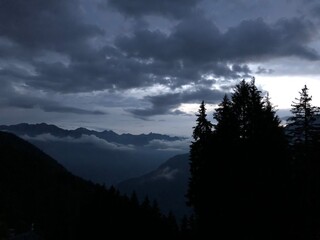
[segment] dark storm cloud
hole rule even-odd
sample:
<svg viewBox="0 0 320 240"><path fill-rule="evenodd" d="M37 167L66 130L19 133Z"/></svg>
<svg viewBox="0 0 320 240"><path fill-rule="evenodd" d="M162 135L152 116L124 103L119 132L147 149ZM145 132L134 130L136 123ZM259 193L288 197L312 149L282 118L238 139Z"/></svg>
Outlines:
<svg viewBox="0 0 320 240"><path fill-rule="evenodd" d="M200 83L204 83L203 76L213 74L218 77L238 78L248 76L250 72L248 66L235 64L229 67L226 63L220 63L212 62L197 63L189 61L164 61L157 59L147 59L132 57L128 57L120 53L115 49L111 51L109 47L105 49L98 51L86 60L77 60L71 61L68 65L60 62L50 63L34 61L33 66L37 74L31 76L19 75L20 78L25 80L33 87L65 93L72 92L86 92L94 90L113 89L126 89L151 86L157 83L163 84L175 88L191 82ZM11 70L11 78L18 74ZM207 81L208 84L213 83L213 81Z"/></svg>
<svg viewBox="0 0 320 240"><path fill-rule="evenodd" d="M102 34L102 31L98 28L94 26L85 24L81 18L79 11L79 3L75 0L70 0L66 1L62 0L48 0L44 1L40 0L30 0L26 1L22 0L16 0L12 1L8 0L0 0L0 36L5 37L14 42L20 45L33 50L48 49L60 51L67 51L74 48L74 46L81 45L89 38L98 34Z"/></svg>
<svg viewBox="0 0 320 240"><path fill-rule="evenodd" d="M281 57L294 56L310 60L319 60L319 54L313 49L308 47L307 44L311 42L317 34L317 30L314 24L309 21L297 18L291 19L282 19L271 25L266 24L262 19L244 21L236 27L229 29L224 36L226 44L225 47L225 57L234 59L245 60L254 60L267 59L273 57Z"/></svg>
<svg viewBox="0 0 320 240"><path fill-rule="evenodd" d="M25 109L35 109L37 108L42 110L45 112L67 113L79 114L102 115L107 114L101 111L88 110L75 107L65 106L60 103L41 98L39 98L28 96L16 96L12 98L6 103L7 106L20 108Z"/></svg>
<svg viewBox="0 0 320 240"><path fill-rule="evenodd" d="M107 5L115 8L124 14L128 16L136 17L140 17L146 15L160 15L172 17L177 18L181 18L188 15L192 13L199 0L133 0L135 1L129 0L109 0Z"/></svg>
<svg viewBox="0 0 320 240"><path fill-rule="evenodd" d="M190 91L177 93L170 93L161 95L153 96L148 96L144 98L151 103L151 107L144 109L134 109L128 110L137 117L143 118L152 116L157 115L168 114L174 109L180 106L181 103L193 103L195 102L200 103L203 99L207 103L215 103L220 102L224 94L224 92L217 90L212 90L205 88L201 88L194 91ZM178 111L177 113L182 113Z"/></svg>
<svg viewBox="0 0 320 240"><path fill-rule="evenodd" d="M103 31L96 26L85 23L81 12L79 1L75 0L28 0L30 1L18 0L13 1L5 0L0 0L0 66L2 69L2 75L6 80L24 82L30 86L63 92L91 91L90 85L86 87L87 83L93 81L99 82L102 79L95 79L94 76L90 76L94 69L102 71L103 66L97 65L101 59L101 55L90 45L89 40L93 38L103 36ZM62 54L70 63L70 67L63 64L58 60L52 62L52 56L48 57L49 62L43 59L47 53ZM23 74L20 72L14 72L20 68L8 66L8 62L12 65L16 66L28 64L35 71L35 75ZM83 70L80 74L78 71L81 66L86 67L87 71ZM89 61L93 66L89 68ZM1 59L6 65L1 64Z"/></svg>
<svg viewBox="0 0 320 240"><path fill-rule="evenodd" d="M50 100L48 96L42 94L42 96L36 96L22 90L19 91L19 86L14 87L11 82L5 80L1 81L0 96L0 107L5 107L25 109L40 109L46 112L69 113L78 114L101 115L107 114L105 112L94 110L89 110L71 106L68 106L64 104L54 100Z"/></svg>
<svg viewBox="0 0 320 240"><path fill-rule="evenodd" d="M81 114L94 115L106 115L107 113L102 111L96 110L91 110L83 109L76 107L64 106L57 102L46 102L44 105L43 103L34 106L41 108L39 109L41 109L46 112L68 113L78 114L83 115Z"/></svg>
<svg viewBox="0 0 320 240"><path fill-rule="evenodd" d="M120 37L116 40L116 45L121 49L131 56L143 58L153 58L165 61L188 60L197 62L202 61L207 61L220 56L211 55L218 52L219 48L223 46L221 34L218 28L210 21L201 17L194 17L194 18L182 21L181 23L176 26L172 33L168 35L160 31L141 30L134 33L133 37L124 36Z"/></svg>
<svg viewBox="0 0 320 240"><path fill-rule="evenodd" d="M13 97L8 98L1 103L1 104L6 106L24 109L40 109L44 111L45 112L68 113L79 114L99 115L103 115L107 113L100 111L82 109L77 107L74 107L66 106L58 102L49 100L44 98L28 96L24 95L19 95L15 92Z"/></svg>
<svg viewBox="0 0 320 240"><path fill-rule="evenodd" d="M318 4L314 6L313 7L311 10L311 14L315 17L320 19L320 4Z"/></svg>
<svg viewBox="0 0 320 240"><path fill-rule="evenodd" d="M264 59L268 59L272 57L296 56L310 60L318 60L319 56L317 52L307 46L316 34L316 27L309 21L297 18L288 20L283 19L270 26L261 19L243 21L237 26L229 29L227 32L223 33L211 22L203 18L199 17L197 18L184 21L178 25L170 35L157 31L144 30L135 32L134 36L130 37L126 36L117 39L116 44L120 48L130 56L134 57L159 59L165 61L175 61L179 60L196 62L221 61L251 61Z"/></svg>
<svg viewBox="0 0 320 240"><path fill-rule="evenodd" d="M113 53L105 49L98 51L94 51L85 59L74 60L66 65L60 62L50 64L42 62L38 62L34 64L36 71L38 75L30 78L28 82L33 86L46 89L51 89L60 92L88 92L93 90L116 89L126 89L151 85L154 83L149 77L152 69L150 69L142 63L134 59L127 58L123 55Z"/></svg>

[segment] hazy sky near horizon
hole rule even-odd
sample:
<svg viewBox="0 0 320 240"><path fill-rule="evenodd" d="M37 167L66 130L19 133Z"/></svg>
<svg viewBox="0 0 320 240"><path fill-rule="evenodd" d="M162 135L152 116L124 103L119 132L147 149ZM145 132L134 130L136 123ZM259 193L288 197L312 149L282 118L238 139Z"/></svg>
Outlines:
<svg viewBox="0 0 320 240"><path fill-rule="evenodd" d="M46 122L67 128L86 127L96 129L109 129L119 132L141 133L156 132L174 135L190 136L195 122L195 113L202 99L207 103L210 111L220 101L225 93L229 93L234 85L242 79L249 79L254 76L260 89L269 93L281 116L287 115L290 105L302 87L307 84L313 97L313 104L320 107L320 1L314 0L109 0L0 0L0 124L31 123Z"/></svg>

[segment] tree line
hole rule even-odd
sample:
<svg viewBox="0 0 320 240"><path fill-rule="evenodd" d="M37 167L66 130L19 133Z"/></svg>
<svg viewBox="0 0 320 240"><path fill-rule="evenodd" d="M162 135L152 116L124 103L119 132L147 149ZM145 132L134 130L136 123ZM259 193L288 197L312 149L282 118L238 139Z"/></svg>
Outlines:
<svg viewBox="0 0 320 240"><path fill-rule="evenodd" d="M320 145L319 108L312 105L312 99L309 95L307 85L299 92L300 96L293 101L291 110L292 114L284 127L276 113L275 107L271 103L268 95L264 96L262 92L256 87L254 79L250 82L242 81L235 86L230 96L225 95L213 114L215 124L208 120L204 101L201 104L197 116L196 125L193 129L193 140L190 146L190 170L191 174L187 196L188 204L193 207L195 215L195 222L193 226L193 233L198 237L221 239L318 239L320 235Z"/></svg>

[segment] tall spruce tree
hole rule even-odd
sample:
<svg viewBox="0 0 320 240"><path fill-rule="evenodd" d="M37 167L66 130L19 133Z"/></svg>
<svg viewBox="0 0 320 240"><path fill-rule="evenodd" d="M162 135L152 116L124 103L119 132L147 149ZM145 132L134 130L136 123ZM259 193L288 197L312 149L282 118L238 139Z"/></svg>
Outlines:
<svg viewBox="0 0 320 240"><path fill-rule="evenodd" d="M300 97L295 99L293 102L291 111L293 115L288 120L288 124L287 126L293 158L293 167L294 185L292 193L293 199L295 199L295 206L301 206L295 209L297 222L296 227L299 231L300 236L303 236L304 239L316 239L315 235L319 234L320 217L320 164L319 160L320 158L319 143L320 129L316 122L319 120L319 108L312 105L312 96L310 96L308 87L305 85L299 93Z"/></svg>
<svg viewBox="0 0 320 240"><path fill-rule="evenodd" d="M205 142L209 135L211 134L212 124L211 122L207 120L207 117L205 105L204 101L203 100L198 111L198 114L196 114L197 118L196 123L197 121L197 125L194 127L193 136L194 140L197 141Z"/></svg>
<svg viewBox="0 0 320 240"><path fill-rule="evenodd" d="M232 95L232 108L237 118L237 124L239 128L239 135L238 137L245 140L249 140L255 138L259 136L259 131L261 127L261 121L263 117L263 103L261 93L257 88L253 79L250 83L243 80L239 84L235 86L234 92Z"/></svg>
<svg viewBox="0 0 320 240"><path fill-rule="evenodd" d="M312 97L313 96L309 96L308 89L306 84L299 93L301 98L296 98L294 102L292 103L292 107L291 111L293 116L288 119L288 127L293 144L301 144L305 146L308 146L314 142L317 135L318 128L316 125L317 115L319 115L319 108L311 105Z"/></svg>
<svg viewBox="0 0 320 240"><path fill-rule="evenodd" d="M193 129L193 140L190 147L190 168L191 176L189 180L189 186L188 191L186 196L188 205L193 207L197 216L201 210L202 206L202 201L206 194L204 187L205 183L205 173L206 166L208 159L209 145L209 141L212 131L212 124L207 118L206 110L204 101L203 100L197 114L197 121L196 119L197 125Z"/></svg>

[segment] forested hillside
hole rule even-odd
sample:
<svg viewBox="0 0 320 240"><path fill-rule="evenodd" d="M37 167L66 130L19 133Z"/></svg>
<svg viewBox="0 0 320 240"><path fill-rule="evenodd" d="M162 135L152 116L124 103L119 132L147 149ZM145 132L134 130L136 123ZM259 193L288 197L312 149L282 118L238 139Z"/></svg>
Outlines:
<svg viewBox="0 0 320 240"><path fill-rule="evenodd" d="M8 239L9 235L15 234L17 235L28 232L33 228L35 233L45 239L96 239L113 237L120 238L127 236L149 239L158 236L162 238L173 237L178 237L178 230L176 222L172 215L167 217L162 215L156 205L153 205L147 200L140 205L134 195L131 199L122 196L113 188L107 189L103 186L88 182L71 174L54 160L29 143L9 133L0 132L0 239Z"/></svg>

